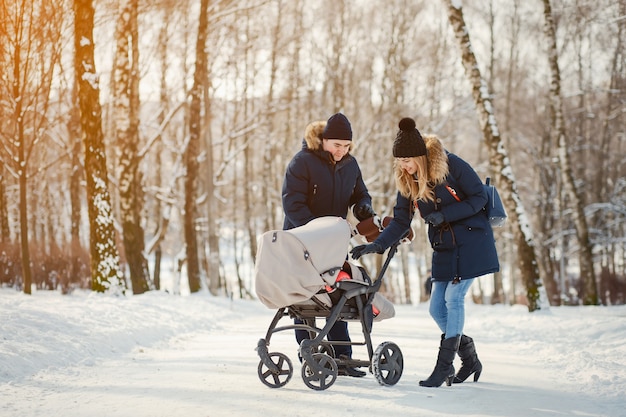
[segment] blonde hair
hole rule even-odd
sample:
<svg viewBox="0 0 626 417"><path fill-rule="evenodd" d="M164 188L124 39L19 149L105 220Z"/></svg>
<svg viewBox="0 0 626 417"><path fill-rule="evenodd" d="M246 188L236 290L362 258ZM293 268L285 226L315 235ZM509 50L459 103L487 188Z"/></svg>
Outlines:
<svg viewBox="0 0 626 417"><path fill-rule="evenodd" d="M435 197L434 188L438 185L445 184L448 173L448 157L440 141L436 135L430 134L423 135L426 146L429 150L427 155L416 156L410 158L416 163L417 169L414 175L409 174L401 165L398 158L394 159L394 174L396 186L401 195L413 202L421 201L428 202L435 202Z"/></svg>
<svg viewBox="0 0 626 417"><path fill-rule="evenodd" d="M430 176L428 157L425 155L410 158L416 162L417 168L415 175L411 175L404 169L401 166L397 159L394 160L394 170L396 186L401 195L414 202L417 201L433 202L435 200L434 187L444 182L446 177L432 179Z"/></svg>

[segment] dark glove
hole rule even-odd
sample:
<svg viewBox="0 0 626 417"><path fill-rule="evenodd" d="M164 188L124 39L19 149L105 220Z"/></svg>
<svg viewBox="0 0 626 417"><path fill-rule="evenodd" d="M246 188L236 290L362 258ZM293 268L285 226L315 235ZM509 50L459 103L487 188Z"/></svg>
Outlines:
<svg viewBox="0 0 626 417"><path fill-rule="evenodd" d="M384 251L380 244L374 242L366 245L360 245L355 247L350 251L352 258L356 260L360 258L362 255L370 253L377 253L382 254Z"/></svg>
<svg viewBox="0 0 626 417"><path fill-rule="evenodd" d="M425 217L424 218L425 221L435 227L441 225L444 221L444 217L442 213L438 211L434 211Z"/></svg>
<svg viewBox="0 0 626 417"><path fill-rule="evenodd" d="M375 216L376 214L375 212L369 204L364 204L360 206L355 208L354 213L354 214L357 219L357 220L362 221Z"/></svg>

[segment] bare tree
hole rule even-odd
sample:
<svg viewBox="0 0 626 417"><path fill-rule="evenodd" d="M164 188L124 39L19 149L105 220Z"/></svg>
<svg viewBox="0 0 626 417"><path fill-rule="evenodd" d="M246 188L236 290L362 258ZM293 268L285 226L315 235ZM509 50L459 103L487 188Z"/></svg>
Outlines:
<svg viewBox="0 0 626 417"><path fill-rule="evenodd" d="M67 242L71 243L75 267L66 275L89 277L89 253L81 247L97 214L84 203L86 183L94 193L93 173L84 174L82 165L106 178L83 154L106 146L109 171L115 170L114 212L125 261L131 266L143 265L131 259L125 224L129 219L151 234L144 251L155 258L154 285L159 281L160 259L178 261L179 278L187 260L193 289L203 286L206 272L210 293L226 293L246 298L256 252L255 236L281 223L280 188L285 165L300 146L304 125L340 109L351 118L356 139L354 151L379 214L389 214L395 200L389 144L400 116L413 115L420 127L444 137L449 150L466 154L482 176L491 170L512 217L507 227L496 231L503 279L483 277L475 290L494 291L491 302L537 302L531 289L539 276L551 303L578 301L577 295L585 296L584 281L570 272L579 263L580 245L572 213L573 201L557 156L557 138L549 110L549 64L543 52L547 43L543 10L524 1L470 3L463 11L472 32L473 55L461 60L452 35L448 7L422 0L388 0L383 8L371 1L218 0L206 3L206 15L198 22L202 2L140 2L132 0L98 2L94 32L99 44L94 53L100 65L101 143L82 149L78 93L63 66L71 45L56 37L56 27L67 28L75 24L67 17L74 1L0 1L0 171L1 272L18 284L22 278L20 236L29 236L33 288L42 284L68 257ZM569 162L593 247L599 302L615 303L624 298L624 134L624 0L599 0L595 6L581 0L553 10L561 71L561 103ZM387 281L396 301L409 303L420 278L424 278L431 252L419 221L415 222L417 240L398 254L398 264ZM139 3L138 30L130 29L116 57L116 16L133 2ZM12 20L5 14L33 10L35 18L23 19L34 43L21 42L23 54L15 59ZM18 129L19 113L24 127L27 216L20 220ZM14 66L21 66L21 93L13 94ZM193 52L199 22L206 35L204 43ZM496 130L491 106L503 110ZM132 98L140 79L142 103ZM77 74L76 82L93 79L91 67L87 77ZM486 81L473 69L477 58ZM374 270L379 257L365 261ZM40 6L49 18L36 18ZM167 290L177 292L178 279ZM28 61L27 50L39 55ZM519 200L530 210L526 216ZM205 51L204 63L196 57ZM58 248L60 257L49 256Z"/></svg>
<svg viewBox="0 0 626 417"><path fill-rule="evenodd" d="M7 182L8 174L5 160L0 155L0 244L7 244L10 240L10 233L7 192ZM2 40L7 35L3 29L0 33L0 80L6 79L6 68L9 68L7 53L5 50L6 43ZM0 102L0 119L4 120L7 116L8 110L4 103ZM3 129L0 129L0 142L9 142ZM8 92L4 84L0 84L0 95L8 96ZM6 22L6 9L2 7L0 15L0 20Z"/></svg>
<svg viewBox="0 0 626 417"><path fill-rule="evenodd" d="M383 68L382 84L380 92L380 103L374 111L381 120L386 112L394 123L402 117L413 114L416 110L412 108L408 109L408 97L407 93L409 89L407 81L410 77L411 65L415 62L412 58L413 52L411 46L417 35L417 29L413 21L423 13L423 4L419 2L413 2L405 8L402 3L396 2L394 7L387 10L380 16L375 16L383 19L384 25L389 31L388 36L383 37L384 42L381 48L384 54L384 61L388 64ZM390 210L395 202L396 194L396 188L393 176L382 170L376 170L373 177L369 180L379 184L381 198L374 198L373 204L380 209L387 210L387 214L391 214ZM411 303L411 292L410 269L412 265L408 257L408 247L403 245L399 249L399 259L401 263L401 278L404 295L401 299L407 303ZM435 56L433 65L438 66L439 62L436 57L440 43L436 41L430 45L433 49L430 53ZM377 159L381 157L378 143L373 142L367 144L372 146ZM392 160L391 147L387 147L383 150L385 159ZM383 257L376 257L376 270L381 270ZM423 284L430 277L425 273L420 281L420 289L425 288ZM437 80L430 80L429 88L436 89ZM420 294L425 302L430 297L421 289ZM422 245L424 241L418 238L412 245ZM433 105L430 110L432 115L435 111ZM426 234L419 234L420 237L426 237ZM378 11L374 8L374 13L378 15Z"/></svg>
<svg viewBox="0 0 626 417"><path fill-rule="evenodd" d="M159 125L163 124L165 118L164 115L168 108L167 85L166 74L168 50L168 38L167 34L169 26L169 16L168 9L163 9L163 18L164 22L159 31L158 40L158 57L160 65L159 91L160 103L162 108L157 119ZM160 200L156 199L155 203L154 216L156 220L156 229L155 233L157 238L153 245L154 249L154 263L153 282L156 290L159 290L161 286L161 264L163 252L161 242L165 235L164 231L169 223L169 216L164 216L164 207ZM162 135L159 131L159 139L156 145L155 160L155 171L154 179L156 188L161 189L163 181L162 174L163 174L162 153L165 148L162 144Z"/></svg>
<svg viewBox="0 0 626 417"><path fill-rule="evenodd" d="M7 152L16 163L13 171L18 178L19 190L19 211L22 277L24 293L31 294L32 271L31 272L28 223L27 182L27 156L30 152L30 145L26 144L25 125L25 114L24 95L26 91L26 80L28 75L24 73L23 61L28 61L30 57L33 40L28 35L28 29L30 25L24 23L32 20L34 13L34 7L23 2L17 2L14 14L5 2L2 2L2 16L5 27L4 42L7 42L13 47L7 52L11 54L13 69L11 76L12 84L10 92L12 106L12 127Z"/></svg>
<svg viewBox="0 0 626 417"><path fill-rule="evenodd" d="M544 29L548 44L548 57L551 77L550 92L550 98L552 106L552 123L553 133L556 137L561 174L562 183L572 209L573 218L579 247L579 265L583 288L582 300L583 304L590 305L598 304L598 298L593 261L592 245L590 241L589 234L583 203L577 192L577 188L574 183L574 178L570 161L568 141L563 113L563 105L561 95L560 69L558 63L559 56L557 47L555 27L553 19L550 0L544 0L544 16L545 22Z"/></svg>
<svg viewBox="0 0 626 417"><path fill-rule="evenodd" d="M606 91L605 114L602 120L599 150L597 162L594 166L596 173L596 179L593 189L595 195L594 201L601 202L608 201L612 204L600 204L599 207L609 207L596 216L596 224L602 227L601 236L602 242L600 256L601 274L598 278L599 296L604 304L613 304L623 302L626 297L626 283L619 280L620 254L626 246L624 242L626 234L623 229L626 225L624 212L620 212L620 202L624 200L624 181L614 180L623 168L623 147L618 143L626 125L626 41L626 0L620 0L616 8L616 14L617 34L607 33L610 39L615 42L610 66L610 76L609 87Z"/></svg>
<svg viewBox="0 0 626 417"><path fill-rule="evenodd" d="M8 217L8 213L5 180L6 182L6 175L0 173L0 243L8 243L10 240L10 231Z"/></svg>
<svg viewBox="0 0 626 417"><path fill-rule="evenodd" d="M139 60L137 18L138 10L138 0L126 0L120 3L116 34L116 49L114 65L114 121L116 132L116 141L120 149L119 176L120 211L125 257L129 267L133 294L141 294L149 289L149 273L147 260L144 255L145 243L145 234L141 222L141 214L143 207L143 199L139 166L140 159L138 153L139 134L138 130L139 120Z"/></svg>
<svg viewBox="0 0 626 417"><path fill-rule="evenodd" d="M485 81L481 75L477 60L472 50L468 28L466 26L461 5L451 0L443 0L448 12L448 17L461 50L462 62L467 76L472 88L472 94L476 105L479 121L489 153L490 165L494 173L493 177L501 193L511 219L512 227L518 249L518 264L526 289L528 308L530 312L540 309L539 290L541 283L534 250L534 245L530 225L517 190L516 184L507 153L499 133L489 91Z"/></svg>
<svg viewBox="0 0 626 417"><path fill-rule="evenodd" d="M102 128L102 111L99 99L99 77L95 68L93 35L94 19L94 11L92 0L75 0L73 4L74 16L74 40L75 52L74 63L75 75L78 81L78 98L80 110L82 137L85 150L85 171L90 231L90 248L92 283L92 290L99 292L122 293L126 290L120 269L115 230L109 191L105 149Z"/></svg>
<svg viewBox="0 0 626 417"><path fill-rule="evenodd" d="M39 2L18 1L11 5L6 2L0 3L0 19L3 23L0 33L0 41L3 45L2 53L4 77L0 79L5 86L2 114L6 115L3 135L7 139L2 141L0 156L5 164L4 169L17 179L19 192L19 221L23 291L30 295L32 282L30 236L37 233L31 224L38 218L29 212L29 178L48 163L43 163L37 168L31 167L31 161L36 164L41 162L38 158L45 159L45 152L35 157L37 145L42 141L46 134L48 121L45 116L49 107L53 74L60 57L59 40L61 31L62 13Z"/></svg>
<svg viewBox="0 0 626 417"><path fill-rule="evenodd" d="M274 163L276 157L278 153L277 148L279 144L274 141L266 141L263 145L263 170L266 174L265 181L262 181L260 185L262 190L263 198L266 210L264 224L264 229L267 230L275 229L275 214L279 205L277 199L275 198L276 190L280 189L280 183L277 179L282 178L282 172L279 172L281 167ZM269 79L267 96L269 103L276 103L276 85L279 74L278 71L278 65L280 57L280 53L284 46L283 33L281 29L288 19L293 18L301 20L301 17L290 15L286 2L282 0L276 1L276 18L273 23L271 34L270 74ZM268 131L274 131L278 124L276 116L267 118L267 127ZM256 242L250 242L254 245L251 250L254 259L257 253ZM293 69L289 75L292 80L295 75ZM288 94L293 94L292 88L289 88ZM296 61L296 57L293 58L292 63Z"/></svg>
<svg viewBox="0 0 626 417"><path fill-rule="evenodd" d="M87 262L84 255L85 251L80 242L81 220L81 210L82 206L81 201L81 182L84 181L84 170L80 158L82 152L81 143L80 112L78 102L78 81L76 77L72 77L72 86L70 96L70 106L67 124L68 138L70 145L70 165L71 169L69 183L70 207L70 245L71 265L67 282L63 282L62 287L63 292L69 292L69 281L78 281L81 277L81 272L82 268Z"/></svg>
<svg viewBox="0 0 626 417"><path fill-rule="evenodd" d="M216 187L214 173L214 165L213 138L209 129L206 135L206 169L208 174L206 190L208 197L207 221L208 249L207 264L208 286L211 294L217 294L220 283L220 263L219 232L218 201L214 196L216 191ZM206 126L210 126L211 114L211 102L207 88L204 96L208 98L205 101L205 114Z"/></svg>
<svg viewBox="0 0 626 417"><path fill-rule="evenodd" d="M207 62L206 43L208 28L208 0L201 0L196 48L196 56L189 119L189 137L184 156L184 160L187 172L185 178L184 231L186 246L186 256L189 286L191 293L201 290L201 283L196 226L197 209L196 198L199 167L198 160L202 130L202 124L201 107L207 71Z"/></svg>

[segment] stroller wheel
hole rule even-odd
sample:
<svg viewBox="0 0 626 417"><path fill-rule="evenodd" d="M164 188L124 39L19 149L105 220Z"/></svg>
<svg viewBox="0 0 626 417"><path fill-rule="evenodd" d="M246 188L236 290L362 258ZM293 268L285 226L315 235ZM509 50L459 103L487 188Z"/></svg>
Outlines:
<svg viewBox="0 0 626 417"><path fill-rule="evenodd" d="M379 384L389 386L394 385L400 380L403 369L403 356L399 347L394 343L386 341L380 344L377 348L372 357L372 363L373 373Z"/></svg>
<svg viewBox="0 0 626 417"><path fill-rule="evenodd" d="M287 384L293 375L293 365L289 358L284 354L276 352L273 352L268 354L269 359L276 368L275 370L270 369L262 360L259 362L258 369L258 375L261 381L270 388L278 388Z"/></svg>
<svg viewBox="0 0 626 417"><path fill-rule="evenodd" d="M320 346L318 350L318 353L323 353L329 355L330 357L335 358L336 354L334 348L331 343L325 342L321 342Z"/></svg>
<svg viewBox="0 0 626 417"><path fill-rule="evenodd" d="M328 355L323 353L312 353L313 363L309 363L306 359L303 363L301 374L304 382L309 388L316 390L324 390L333 385L337 378L338 372L338 366L334 359Z"/></svg>

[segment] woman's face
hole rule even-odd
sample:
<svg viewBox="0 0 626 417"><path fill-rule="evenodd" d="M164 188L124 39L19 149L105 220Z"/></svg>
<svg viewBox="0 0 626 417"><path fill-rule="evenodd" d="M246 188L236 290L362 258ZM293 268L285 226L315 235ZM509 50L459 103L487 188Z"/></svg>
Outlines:
<svg viewBox="0 0 626 417"><path fill-rule="evenodd" d="M351 140L333 139L323 139L322 142L323 149L331 154L336 162L340 161L350 150Z"/></svg>
<svg viewBox="0 0 626 417"><path fill-rule="evenodd" d="M418 168L416 158L396 158L397 161L401 168L406 171L409 175L412 175L416 173Z"/></svg>

